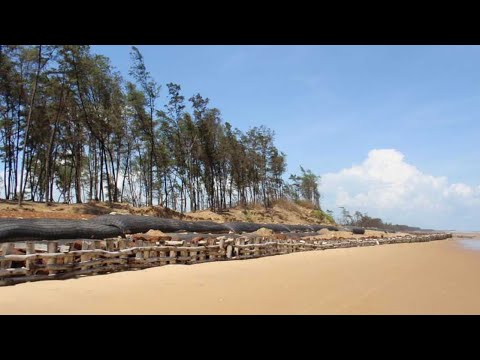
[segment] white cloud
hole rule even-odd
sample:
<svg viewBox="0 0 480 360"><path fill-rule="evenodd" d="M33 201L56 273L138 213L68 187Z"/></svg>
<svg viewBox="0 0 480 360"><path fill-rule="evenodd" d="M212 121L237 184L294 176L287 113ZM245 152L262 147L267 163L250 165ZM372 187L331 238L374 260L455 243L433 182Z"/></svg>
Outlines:
<svg viewBox="0 0 480 360"><path fill-rule="evenodd" d="M449 184L447 178L443 176L437 177L423 173L413 165L406 162L403 154L395 149L374 149L369 152L367 158L359 165L355 165L335 173L327 173L322 176L321 192L323 197L323 207L334 210L343 205L352 212L358 210L394 223L401 223L415 226L428 227L440 229L480 229L480 186L472 187L463 183L457 183Z"/></svg>

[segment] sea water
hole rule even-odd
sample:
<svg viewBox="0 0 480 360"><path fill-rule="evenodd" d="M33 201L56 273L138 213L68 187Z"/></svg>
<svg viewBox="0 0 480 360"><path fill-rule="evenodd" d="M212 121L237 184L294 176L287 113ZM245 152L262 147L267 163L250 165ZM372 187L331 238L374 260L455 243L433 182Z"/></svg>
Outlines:
<svg viewBox="0 0 480 360"><path fill-rule="evenodd" d="M475 250L480 251L480 240L470 239L459 239L458 242L460 245L467 249L471 250Z"/></svg>

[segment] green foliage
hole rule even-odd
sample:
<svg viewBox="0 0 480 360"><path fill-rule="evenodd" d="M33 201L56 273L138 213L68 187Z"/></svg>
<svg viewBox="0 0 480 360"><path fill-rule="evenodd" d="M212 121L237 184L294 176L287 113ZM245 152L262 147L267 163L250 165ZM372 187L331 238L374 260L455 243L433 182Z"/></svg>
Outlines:
<svg viewBox="0 0 480 360"><path fill-rule="evenodd" d="M333 224L335 224L335 221L331 215L321 210L317 209L316 210L312 210L311 215L317 218L321 221L326 222Z"/></svg>
<svg viewBox="0 0 480 360"><path fill-rule="evenodd" d="M244 211L245 219L248 222L253 222L252 213L248 210L246 210Z"/></svg>
<svg viewBox="0 0 480 360"><path fill-rule="evenodd" d="M274 131L264 126L254 127L243 132L224 120L219 109L211 107L209 99L197 93L189 97L184 97L180 84L168 83L165 103L161 105L160 86L148 70L143 56L138 48L132 46L130 74L134 82L126 82L106 57L92 53L90 47L85 45L45 45L41 47L22 45L0 45L0 160L3 171L2 195L8 199L16 198L20 188L35 201L48 201L79 202L93 200L113 202L128 201L137 206L157 204L177 210L183 211L209 208L215 210L238 205L254 204L269 207L277 200L287 198L305 201L320 209L318 186L320 178L302 167L300 176L292 175L293 184L287 184L283 178L286 170L286 155L276 147ZM27 133L27 119L31 120Z"/></svg>
<svg viewBox="0 0 480 360"><path fill-rule="evenodd" d="M303 207L310 209L315 209L316 207L310 200L298 199L293 202Z"/></svg>
<svg viewBox="0 0 480 360"><path fill-rule="evenodd" d="M320 176L314 175L310 169L306 170L300 165L301 175L291 174L289 180L291 181L285 185L284 191L287 197L295 201L303 201L310 204L315 208L320 209L320 194L318 188L320 181Z"/></svg>

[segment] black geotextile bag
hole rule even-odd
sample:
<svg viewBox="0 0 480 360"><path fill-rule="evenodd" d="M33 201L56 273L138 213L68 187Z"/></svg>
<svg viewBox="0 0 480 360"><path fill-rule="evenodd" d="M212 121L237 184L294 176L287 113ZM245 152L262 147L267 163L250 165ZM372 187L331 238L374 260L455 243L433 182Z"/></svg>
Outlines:
<svg viewBox="0 0 480 360"><path fill-rule="evenodd" d="M26 241L41 240L70 239L101 239L120 236L123 232L117 227L108 225L87 220L46 219L0 219L0 242Z"/></svg>
<svg viewBox="0 0 480 360"><path fill-rule="evenodd" d="M105 225L115 226L121 230L124 234L141 233L150 230L159 230L163 232L178 232L180 231L206 233L226 233L230 230L222 224L208 221L186 221L145 216L127 215L102 215L90 220L93 222Z"/></svg>
<svg viewBox="0 0 480 360"><path fill-rule="evenodd" d="M312 232L314 231L313 228L308 225L297 225L285 224L286 227L292 232Z"/></svg>
<svg viewBox="0 0 480 360"><path fill-rule="evenodd" d="M338 231L338 228L334 226L328 225L322 225L312 224L310 225L309 225L315 232L324 229L328 229L330 231Z"/></svg>
<svg viewBox="0 0 480 360"><path fill-rule="evenodd" d="M249 232L253 232L263 227L259 224L247 222L229 222L222 224L226 227L231 231L236 232L234 233Z"/></svg>

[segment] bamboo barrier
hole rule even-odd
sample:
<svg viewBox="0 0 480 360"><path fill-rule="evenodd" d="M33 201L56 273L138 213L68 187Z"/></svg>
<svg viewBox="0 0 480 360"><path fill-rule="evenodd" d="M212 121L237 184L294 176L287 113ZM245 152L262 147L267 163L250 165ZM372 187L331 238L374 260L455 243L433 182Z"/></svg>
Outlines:
<svg viewBox="0 0 480 360"><path fill-rule="evenodd" d="M195 244L184 241L166 241L162 245L137 240L133 243L126 239L82 240L81 249L77 251L73 243L60 245L58 241L11 243L2 243L0 261L0 286L11 285L25 282L55 279L66 279L79 276L137 269L175 264L194 264L211 261L248 259L306 251L415 242L424 242L451 238L452 234L444 234L416 235L400 237L352 239L332 240L327 241L308 237L292 239L279 239L274 236L250 236L230 237L226 236L210 237Z"/></svg>

